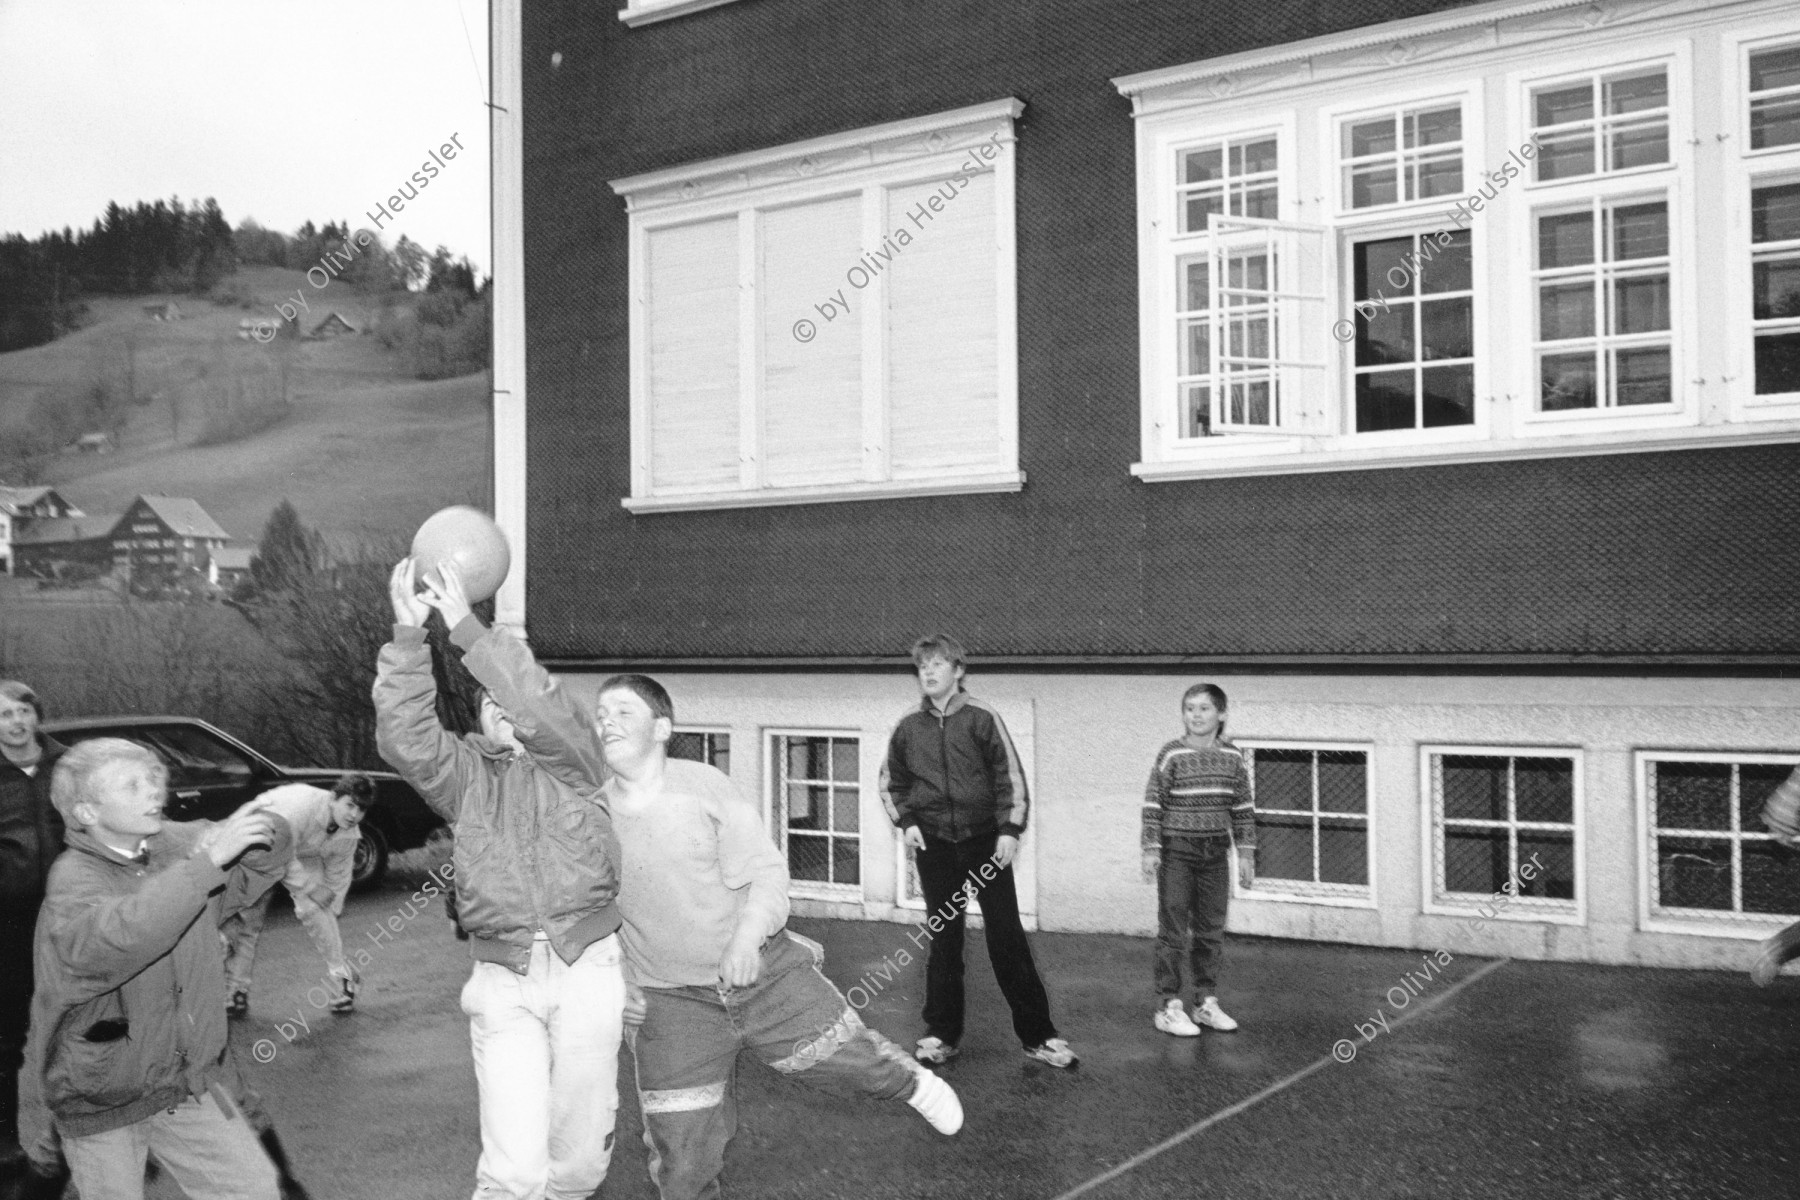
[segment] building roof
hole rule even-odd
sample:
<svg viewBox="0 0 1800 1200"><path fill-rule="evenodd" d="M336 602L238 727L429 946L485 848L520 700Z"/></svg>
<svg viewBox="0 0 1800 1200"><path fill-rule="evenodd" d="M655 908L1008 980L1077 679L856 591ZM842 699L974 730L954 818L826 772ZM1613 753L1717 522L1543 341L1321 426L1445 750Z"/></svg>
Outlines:
<svg viewBox="0 0 1800 1200"><path fill-rule="evenodd" d="M119 513L73 517L51 518L37 520L15 532L13 540L16 545L40 545L72 543L109 537L124 515Z"/></svg>
<svg viewBox="0 0 1800 1200"><path fill-rule="evenodd" d="M196 501L188 498L143 495L138 499L153 511L160 520L179 536L224 540L229 540L230 536Z"/></svg>
<svg viewBox="0 0 1800 1200"><path fill-rule="evenodd" d="M49 497L53 497L62 506L68 508L76 515L80 515L80 510L69 504L50 486L16 487L0 485L0 510L15 515Z"/></svg>

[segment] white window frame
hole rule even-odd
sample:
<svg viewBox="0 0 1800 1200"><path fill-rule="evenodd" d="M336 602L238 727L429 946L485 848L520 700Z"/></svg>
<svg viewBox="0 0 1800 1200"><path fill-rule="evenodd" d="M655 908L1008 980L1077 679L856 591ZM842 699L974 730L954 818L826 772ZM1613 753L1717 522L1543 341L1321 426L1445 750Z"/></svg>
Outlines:
<svg viewBox="0 0 1800 1200"><path fill-rule="evenodd" d="M1424 94L1393 103L1329 111L1330 132L1325 143L1332 151L1337 188L1335 213L1340 224L1350 218L1424 210L1433 213L1469 193L1471 145L1468 138L1472 95L1464 89ZM1427 156L1418 149L1409 150L1397 142L1395 151L1378 157L1394 159L1397 172L1397 200L1386 204L1353 207L1347 173L1352 160L1345 154L1344 139L1349 126L1385 117L1391 120L1452 107L1458 108L1462 131L1455 145L1460 164L1463 186L1450 196L1407 200L1403 197L1405 168L1409 159L1416 160ZM1477 115L1482 111L1477 99L1473 109Z"/></svg>
<svg viewBox="0 0 1800 1200"><path fill-rule="evenodd" d="M1688 0L1595 7L1577 0L1507 0L1117 78L1114 85L1133 101L1137 129L1141 454L1130 473L1146 482L1532 459L1800 442L1800 392L1784 404L1738 402L1748 389L1747 255L1739 246L1729 270L1717 270L1726 222L1707 221L1707 214L1728 209L1733 236L1744 241L1742 188L1728 180L1739 141L1728 134L1747 126L1748 108L1737 79L1748 69L1739 43L1792 44L1800 28L1782 0L1743 0L1723 19L1724 0ZM1474 426L1352 434L1352 346L1332 343L1322 393L1303 426L1276 436L1237 433L1176 441L1167 435L1183 413L1173 394L1174 272L1169 266L1168 146L1281 127L1281 220L1328 229L1330 320L1349 318L1348 247L1350 239L1460 227L1472 230L1476 303ZM1546 204L1664 189L1671 223L1671 404L1538 414L1533 294L1520 251L1530 246L1531 213ZM1511 161L1532 139L1527 103L1531 87L1647 67L1664 69L1669 88L1669 162L1538 184L1528 156ZM1498 193L1465 223L1452 224L1453 204L1419 203L1344 211L1338 133L1345 118L1432 106L1462 94L1465 197L1485 186ZM1502 189L1489 185L1490 172L1521 167Z"/></svg>
<svg viewBox="0 0 1800 1200"><path fill-rule="evenodd" d="M677 724L672 727L672 734L681 734L696 735L706 738L724 737L729 739L733 734L734 730L727 726ZM710 758L703 761L712 766ZM728 749L727 754L736 753Z"/></svg>
<svg viewBox="0 0 1800 1200"><path fill-rule="evenodd" d="M1374 747L1372 743L1252 738L1234 738L1235 745L1254 753L1257 749L1361 753L1364 757L1364 810L1361 815L1366 832L1367 884L1360 886L1285 879L1258 874L1251 890L1241 889L1235 870L1232 874L1232 896L1238 900L1269 900L1275 902L1346 908L1373 909L1379 908L1376 842L1377 838L1375 764ZM1317 852L1317 818L1323 812L1314 812L1314 831L1315 872ZM1353 817L1357 814L1329 814L1335 817Z"/></svg>
<svg viewBox="0 0 1800 1200"><path fill-rule="evenodd" d="M1534 77L1528 84L1517 108L1527 136L1539 141L1556 138L1556 127L1538 127L1535 122L1534 96L1538 93L1586 83L1597 104L1592 118L1572 124L1589 128L1593 139L1596 168L1588 173L1551 180L1537 178L1535 163L1529 182L1546 187L1574 186L1639 173L1660 171L1676 163L1682 124L1679 116L1691 110L1689 105L1682 103L1691 90L1678 86L1674 59L1655 57L1640 62L1627 61ZM1610 153L1608 138L1616 126L1640 124L1643 119L1635 113L1619 117L1604 115L1604 88L1607 81L1650 74L1659 69L1664 72L1667 157L1664 162L1612 169L1605 162Z"/></svg>
<svg viewBox="0 0 1800 1200"><path fill-rule="evenodd" d="M1419 760L1422 825L1422 912L1429 914L1528 924L1586 925L1588 895L1585 864L1585 755L1580 748L1557 746L1521 746L1433 743L1419 746ZM1449 893L1444 887L1445 859L1443 796L1434 784L1433 759L1442 756L1466 756L1500 758L1550 758L1570 760L1572 767L1572 848L1574 900L1566 901L1517 896L1502 907L1492 904L1492 894ZM1515 820L1506 823L1509 829L1546 826L1561 828L1560 823L1540 822L1521 823ZM1500 908L1496 915L1488 919L1482 912L1483 906Z"/></svg>
<svg viewBox="0 0 1800 1200"><path fill-rule="evenodd" d="M1752 260L1755 252L1750 224L1751 190L1763 183L1800 182L1800 144L1754 150L1750 148L1749 97L1749 57L1756 52L1800 44L1800 19L1741 27L1733 44L1735 70L1725 71L1719 102L1726 112L1736 111L1735 138L1727 142L1727 183L1726 252L1733 269L1723 273L1731 284L1725 302L1731 331L1729 408L1733 420L1779 418L1800 419L1800 391L1758 396L1755 391Z"/></svg>
<svg viewBox="0 0 1800 1200"><path fill-rule="evenodd" d="M1794 921L1798 915L1723 913L1710 910L1661 908L1655 905L1653 895L1656 885L1656 835L1648 773L1651 762L1699 762L1703 763L1800 766L1800 754L1780 753L1639 749L1633 754L1638 834L1638 928L1645 932L1686 934L1743 940L1759 940ZM1773 840L1769 833L1737 829L1722 831L1704 831L1706 836L1732 839L1734 852L1734 891L1741 889L1741 844L1746 837L1759 842Z"/></svg>
<svg viewBox="0 0 1800 1200"><path fill-rule="evenodd" d="M854 783L841 785L855 788L858 799L858 829L856 833L859 882L853 884L794 879L790 871L789 892L791 897L842 902L863 902L867 884L866 852L868 819L866 778L862 758L868 739L861 730L806 727L765 727L762 731L762 755L764 763L762 797L763 819L777 845L785 868L789 855L785 792L782 796L782 819L778 821L775 813L776 789L784 771L785 756L777 752L777 739L796 738L825 738L854 741L858 744L858 777ZM833 828L825 837L829 852L831 839L841 836ZM825 780L832 786L835 790L840 781Z"/></svg>
<svg viewBox="0 0 1800 1200"><path fill-rule="evenodd" d="M1025 105L1009 99L611 181L611 188L626 199L629 231L632 494L621 503L633 513L644 513L1021 490L1026 478L1018 466L1017 336L1014 124ZM804 486L774 487L763 485L760 366L759 217L767 209L853 195L862 198L862 245L879 246L894 231L884 202L887 190L948 179L972 159L994 179L996 462L991 469L899 473L891 465L884 374L886 325L878 320L862 324L862 479ZM653 230L730 217L738 221L739 476L736 488L657 494L652 476L648 243ZM861 291L862 302L874 313L885 310L886 276L880 272ZM930 237L930 227L922 225L914 236Z"/></svg>
<svg viewBox="0 0 1800 1200"><path fill-rule="evenodd" d="M631 28L683 16L732 2L732 0L625 0L626 7L618 11L617 18Z"/></svg>

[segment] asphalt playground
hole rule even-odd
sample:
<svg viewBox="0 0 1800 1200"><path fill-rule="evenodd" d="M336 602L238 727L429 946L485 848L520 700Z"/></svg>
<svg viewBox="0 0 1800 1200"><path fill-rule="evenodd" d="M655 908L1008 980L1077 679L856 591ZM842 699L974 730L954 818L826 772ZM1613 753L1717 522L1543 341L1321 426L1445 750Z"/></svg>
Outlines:
<svg viewBox="0 0 1800 1200"><path fill-rule="evenodd" d="M1252 939L1230 941L1224 1006L1242 1022L1241 1031L1178 1041L1150 1027L1148 939L1100 935L1034 934L1032 939L1060 1027L1083 1058L1078 1069L1060 1073L1021 1056L977 936L970 941L970 1019L962 1056L943 1069L967 1108L964 1132L946 1140L904 1105L848 1102L812 1093L744 1059L739 1070L740 1130L728 1159L724 1193L735 1200L822 1198L1282 1198L1770 1198L1800 1195L1800 977L1758 991L1744 975L1426 956L1422 953ZM458 995L469 961L435 900L422 910L408 902L418 878L401 872L376 892L351 899L344 917L345 940L372 949L357 1013L336 1018L308 1001L322 969L290 911L277 908L261 946L251 1011L232 1036L315 1200L457 1200L470 1194L479 1142L474 1082ZM793 927L827 946L827 973L847 989L912 945L900 924L796 920ZM864 1020L908 1046L918 1034L924 960L915 959L869 994ZM597 1196L612 1200L651 1198L633 1089L625 1086L612 1171ZM151 1194L159 1200L181 1195L164 1180Z"/></svg>

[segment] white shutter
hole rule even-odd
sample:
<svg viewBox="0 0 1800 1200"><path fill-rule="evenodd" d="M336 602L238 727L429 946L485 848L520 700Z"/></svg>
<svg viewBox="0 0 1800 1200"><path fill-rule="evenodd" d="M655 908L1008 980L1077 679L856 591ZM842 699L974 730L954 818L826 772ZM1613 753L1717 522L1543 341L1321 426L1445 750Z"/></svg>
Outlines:
<svg viewBox="0 0 1800 1200"><path fill-rule="evenodd" d="M999 468L997 297L994 175L984 171L959 190L954 180L890 189L887 206L889 228L910 233L912 242L898 249L885 273L887 292L887 387L891 469L894 478ZM940 197L941 209L916 225L908 216L933 196Z"/></svg>
<svg viewBox="0 0 1800 1200"><path fill-rule="evenodd" d="M855 288L845 274L860 262L860 195L762 211L760 256L762 447L762 481L765 486L782 487L853 481L862 477L862 329L869 292ZM814 336L804 341L795 334L798 321L810 321Z"/></svg>
<svg viewBox="0 0 1800 1200"><path fill-rule="evenodd" d="M738 219L732 218L653 230L648 233L648 284L650 445L653 493L660 495L737 488L739 481Z"/></svg>

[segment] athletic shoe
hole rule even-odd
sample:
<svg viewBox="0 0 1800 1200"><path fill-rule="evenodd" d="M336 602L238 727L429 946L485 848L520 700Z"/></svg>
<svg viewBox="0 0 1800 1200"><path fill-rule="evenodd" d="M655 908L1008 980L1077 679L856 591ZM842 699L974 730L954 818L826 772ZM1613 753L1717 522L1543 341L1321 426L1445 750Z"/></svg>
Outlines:
<svg viewBox="0 0 1800 1200"><path fill-rule="evenodd" d="M906 1102L926 1119L936 1131L947 1136L956 1134L963 1124L964 1115L960 1100L949 1084L922 1066L915 1066L917 1083L913 1093Z"/></svg>
<svg viewBox="0 0 1800 1200"><path fill-rule="evenodd" d="M1179 998L1171 998L1154 1014L1153 1023L1157 1030L1179 1037L1194 1037L1200 1035L1201 1029L1187 1014Z"/></svg>
<svg viewBox="0 0 1800 1200"><path fill-rule="evenodd" d="M1024 1048L1024 1053L1028 1057L1060 1069L1070 1068L1078 1064L1078 1058L1070 1048L1068 1043L1064 1038L1054 1037L1037 1046Z"/></svg>
<svg viewBox="0 0 1800 1200"><path fill-rule="evenodd" d="M247 992L239 990L232 993L227 1002L226 1011L229 1018L242 1018L247 1015L248 1007L248 999Z"/></svg>
<svg viewBox="0 0 1800 1200"><path fill-rule="evenodd" d="M355 988L349 980L338 980L341 992L331 999L328 1005L329 1010L335 1013L343 1014L353 1012Z"/></svg>
<svg viewBox="0 0 1800 1200"><path fill-rule="evenodd" d="M1238 1029L1238 1022L1222 1011L1215 996L1207 996L1200 1007L1194 1011L1194 1019L1198 1024L1220 1032L1229 1032Z"/></svg>
<svg viewBox="0 0 1800 1200"><path fill-rule="evenodd" d="M950 1044L935 1036L928 1036L919 1040L915 1049L914 1056L917 1061L931 1065L942 1065L959 1053L958 1047Z"/></svg>

